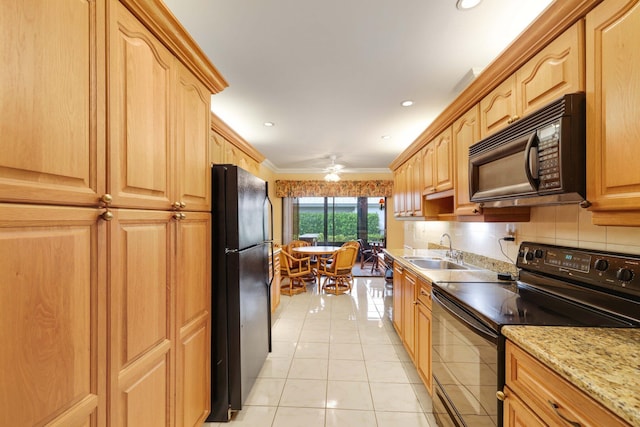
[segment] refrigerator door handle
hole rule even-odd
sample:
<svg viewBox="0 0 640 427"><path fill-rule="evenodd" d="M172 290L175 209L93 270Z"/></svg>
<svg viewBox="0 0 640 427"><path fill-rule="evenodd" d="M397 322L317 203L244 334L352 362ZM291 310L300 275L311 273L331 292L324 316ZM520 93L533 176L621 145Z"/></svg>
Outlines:
<svg viewBox="0 0 640 427"><path fill-rule="evenodd" d="M225 255L231 254L233 253L237 253L240 251L237 249L233 249L225 248Z"/></svg>

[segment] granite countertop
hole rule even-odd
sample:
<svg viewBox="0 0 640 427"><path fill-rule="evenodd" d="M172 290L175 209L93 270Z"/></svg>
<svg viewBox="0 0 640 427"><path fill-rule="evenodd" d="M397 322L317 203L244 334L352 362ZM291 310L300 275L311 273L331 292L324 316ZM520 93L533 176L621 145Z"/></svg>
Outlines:
<svg viewBox="0 0 640 427"><path fill-rule="evenodd" d="M624 420L635 426L640 426L640 329L534 326L506 326L501 329L504 335L553 370Z"/></svg>

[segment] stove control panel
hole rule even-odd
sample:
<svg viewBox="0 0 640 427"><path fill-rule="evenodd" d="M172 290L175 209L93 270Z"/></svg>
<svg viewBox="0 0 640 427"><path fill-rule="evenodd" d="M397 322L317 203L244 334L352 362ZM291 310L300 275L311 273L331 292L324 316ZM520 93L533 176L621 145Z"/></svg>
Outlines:
<svg viewBox="0 0 640 427"><path fill-rule="evenodd" d="M640 255L634 255L574 248L528 242L523 242L520 246L516 266L524 270L565 278L603 288L614 290L619 293L628 294L636 298L640 297Z"/></svg>

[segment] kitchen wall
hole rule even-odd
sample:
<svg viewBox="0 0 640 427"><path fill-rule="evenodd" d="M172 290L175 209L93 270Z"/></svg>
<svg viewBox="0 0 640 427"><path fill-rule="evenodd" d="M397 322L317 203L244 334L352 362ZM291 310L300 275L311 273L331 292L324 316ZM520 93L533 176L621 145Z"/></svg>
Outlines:
<svg viewBox="0 0 640 427"><path fill-rule="evenodd" d="M503 249L511 259L515 260L519 244L523 241L530 241L635 254L640 254L640 227L626 227L596 226L591 223L591 213L577 205L562 205L560 206L538 207L532 208L530 222L522 223L513 223L516 231L516 242L502 242ZM502 261L509 261L501 252L498 239L507 235L505 223L483 223L428 221L404 221L404 245L416 248L426 248L429 243L438 244L443 233L451 234L453 248L485 256Z"/></svg>

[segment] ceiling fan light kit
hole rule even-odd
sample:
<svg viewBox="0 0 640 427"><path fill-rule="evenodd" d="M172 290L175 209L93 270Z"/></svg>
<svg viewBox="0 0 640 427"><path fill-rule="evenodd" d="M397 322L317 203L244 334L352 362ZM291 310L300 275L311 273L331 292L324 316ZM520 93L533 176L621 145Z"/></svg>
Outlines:
<svg viewBox="0 0 640 427"><path fill-rule="evenodd" d="M331 164L326 170L328 173L324 176L324 180L330 182L337 182L341 179L338 173L342 168L342 165L336 165L335 161L337 156L333 155L329 157L331 160Z"/></svg>

